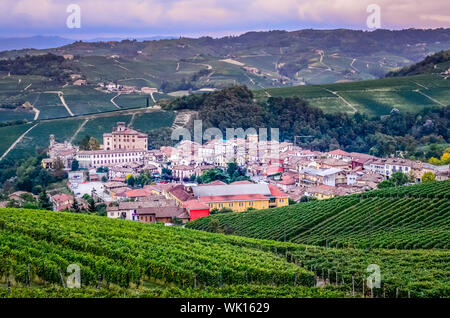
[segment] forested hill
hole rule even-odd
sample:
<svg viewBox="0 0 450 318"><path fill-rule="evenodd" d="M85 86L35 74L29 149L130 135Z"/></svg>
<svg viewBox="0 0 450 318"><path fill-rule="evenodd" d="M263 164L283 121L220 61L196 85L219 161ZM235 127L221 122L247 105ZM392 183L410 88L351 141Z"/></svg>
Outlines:
<svg viewBox="0 0 450 318"><path fill-rule="evenodd" d="M396 71L389 72L385 77L394 77L415 75L422 74L437 74L445 72L450 69L450 50L445 50L426 57L423 61L401 69Z"/></svg>
<svg viewBox="0 0 450 318"><path fill-rule="evenodd" d="M385 156L399 150L410 156L420 158L426 155L418 148L422 145L433 142L449 143L450 113L450 107L432 108L423 110L415 114L411 113L395 111L386 116L380 117L369 117L359 113L350 115L342 113L326 114L320 109L310 106L308 102L298 97L272 97L259 102L255 101L253 92L244 86L235 86L216 92L207 94L191 95L161 104L166 110L192 109L197 111L205 129L209 127L219 127L225 135L226 128L272 127L280 129L280 139L293 141L295 135L309 135L315 137L311 140L298 141L298 145L314 150L327 151L339 148L348 151L354 151L372 154L378 156Z"/></svg>

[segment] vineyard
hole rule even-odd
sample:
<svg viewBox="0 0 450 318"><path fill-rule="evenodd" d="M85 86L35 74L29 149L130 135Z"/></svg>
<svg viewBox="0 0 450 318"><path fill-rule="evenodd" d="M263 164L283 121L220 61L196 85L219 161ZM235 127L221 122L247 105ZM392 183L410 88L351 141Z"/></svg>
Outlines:
<svg viewBox="0 0 450 318"><path fill-rule="evenodd" d="M187 229L134 222L79 214L17 209L0 209L0 297L360 297L364 295L378 297L449 297L449 267L450 255L447 250L406 250L330 248L209 233ZM77 264L81 270L81 289L63 288L68 274L66 270L69 264ZM379 289L369 290L365 282L368 275L366 267L375 263L381 268L382 284Z"/></svg>
<svg viewBox="0 0 450 318"><path fill-rule="evenodd" d="M330 247L417 249L430 249L434 248L445 249L450 248L450 181L444 181L397 188L372 191L367 193L341 197L327 200L304 203L276 209L242 213L224 214L206 218L202 218L190 223L187 227L204 231L213 231L210 225L212 217L220 221L220 230L237 235L261 239L268 239Z"/></svg>

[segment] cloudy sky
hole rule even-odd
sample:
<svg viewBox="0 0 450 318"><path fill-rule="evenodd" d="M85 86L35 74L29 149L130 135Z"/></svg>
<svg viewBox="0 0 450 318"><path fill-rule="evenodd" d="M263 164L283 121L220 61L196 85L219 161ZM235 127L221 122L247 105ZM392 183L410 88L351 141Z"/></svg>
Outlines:
<svg viewBox="0 0 450 318"><path fill-rule="evenodd" d="M87 38L111 36L149 36L153 35L194 36L206 35L217 36L236 34L251 30L270 30L277 29L294 30L306 28L317 28L321 29L338 28L367 29L367 5L376 4L381 8L381 27L389 29L450 27L450 0L444 0L125 0L0 0L0 37L9 37L39 35L59 35L72 38ZM81 28L68 29L66 22L69 15L67 8L69 4L78 4L81 10Z"/></svg>

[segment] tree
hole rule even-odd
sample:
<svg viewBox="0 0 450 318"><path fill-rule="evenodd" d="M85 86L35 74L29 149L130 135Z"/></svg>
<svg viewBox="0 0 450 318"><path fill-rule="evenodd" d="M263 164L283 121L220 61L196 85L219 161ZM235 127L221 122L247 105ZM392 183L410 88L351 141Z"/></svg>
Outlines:
<svg viewBox="0 0 450 318"><path fill-rule="evenodd" d="M428 164L429 163L433 165L440 165L441 163L442 162L438 159L434 157L432 157L428 160Z"/></svg>
<svg viewBox="0 0 450 318"><path fill-rule="evenodd" d="M74 200L73 203L71 207L71 211L77 213L81 212L80 211L80 208L78 204L77 200L74 196Z"/></svg>
<svg viewBox="0 0 450 318"><path fill-rule="evenodd" d="M88 208L89 212L94 213L96 212L96 205L94 199L90 198L88 201Z"/></svg>
<svg viewBox="0 0 450 318"><path fill-rule="evenodd" d="M378 185L378 189L382 189L387 188L394 187L397 185L390 179L382 181Z"/></svg>
<svg viewBox="0 0 450 318"><path fill-rule="evenodd" d="M89 142L91 137L89 135L85 135L80 142L79 146L80 150L90 150L90 147Z"/></svg>
<svg viewBox="0 0 450 318"><path fill-rule="evenodd" d="M92 137L89 140L89 150L99 150L100 148L100 144L99 142L96 138Z"/></svg>
<svg viewBox="0 0 450 318"><path fill-rule="evenodd" d="M71 171L77 171L79 168L79 164L78 159L77 161L76 159L72 161Z"/></svg>
<svg viewBox="0 0 450 318"><path fill-rule="evenodd" d="M134 187L135 183L135 179L133 175L128 175L126 178L127 184L132 187Z"/></svg>
<svg viewBox="0 0 450 318"><path fill-rule="evenodd" d="M45 189L43 189L38 198L39 205L40 209L47 210L52 210L53 208L53 206L47 194Z"/></svg>
<svg viewBox="0 0 450 318"><path fill-rule="evenodd" d="M396 186L401 186L407 183L408 181L408 176L405 174L401 172L397 172L393 173L390 179L391 180L395 183Z"/></svg>
<svg viewBox="0 0 450 318"><path fill-rule="evenodd" d="M426 183L427 182L432 182L436 180L436 177L434 173L430 172L425 172L422 177L422 182Z"/></svg>

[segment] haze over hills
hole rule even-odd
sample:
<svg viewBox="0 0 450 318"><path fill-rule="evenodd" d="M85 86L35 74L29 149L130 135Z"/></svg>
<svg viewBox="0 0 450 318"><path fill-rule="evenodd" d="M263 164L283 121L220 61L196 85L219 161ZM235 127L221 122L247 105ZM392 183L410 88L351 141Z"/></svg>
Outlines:
<svg viewBox="0 0 450 318"><path fill-rule="evenodd" d="M48 49L62 46L70 44L77 40L58 36L30 36L28 37L0 37L0 51L14 50L33 49ZM133 39L132 37L128 38L122 37L98 37L90 39L84 40L86 42L116 41L121 41L125 39ZM150 36L148 37L138 37L137 40L142 41L151 41L165 39L171 39L176 37L170 36Z"/></svg>

